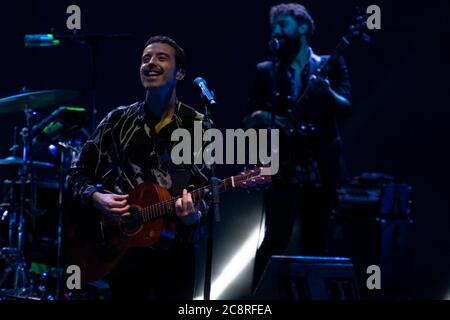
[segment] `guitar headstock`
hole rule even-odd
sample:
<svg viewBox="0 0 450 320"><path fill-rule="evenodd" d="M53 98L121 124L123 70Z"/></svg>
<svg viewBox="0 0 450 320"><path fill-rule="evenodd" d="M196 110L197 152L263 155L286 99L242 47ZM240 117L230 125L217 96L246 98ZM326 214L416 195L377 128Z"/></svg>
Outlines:
<svg viewBox="0 0 450 320"><path fill-rule="evenodd" d="M271 182L271 176L269 175L263 175L260 167L256 167L252 169L244 171L239 174L235 176L233 176L234 186L237 187L253 187L258 186L265 185Z"/></svg>
<svg viewBox="0 0 450 320"><path fill-rule="evenodd" d="M361 38L365 41L370 41L370 37L367 33L366 31L368 30L367 25L368 14L367 14L363 12L358 8L357 9L357 13L352 19L352 21L345 36L344 35L345 40L349 43L353 38Z"/></svg>

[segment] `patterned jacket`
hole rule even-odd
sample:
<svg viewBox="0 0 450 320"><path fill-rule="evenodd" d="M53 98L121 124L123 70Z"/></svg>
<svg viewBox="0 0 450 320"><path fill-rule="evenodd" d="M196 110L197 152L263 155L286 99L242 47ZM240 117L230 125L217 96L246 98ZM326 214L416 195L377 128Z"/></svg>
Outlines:
<svg viewBox="0 0 450 320"><path fill-rule="evenodd" d="M194 121L201 121L204 116L182 102L177 102L175 113L169 123L159 123L146 108L145 102L138 102L131 105L119 107L110 112L100 123L91 137L83 146L78 158L74 161L68 172L68 188L74 200L86 205L91 205L91 196L96 191L103 190L119 194L127 194L136 186L143 182L149 182L157 184L169 190L172 196L180 195L184 188L191 189L201 187L208 183L208 178L204 173L205 169L194 165L184 164L176 165L170 160L171 149L176 142L171 142L171 133L178 128L184 128L193 134ZM193 244L199 240L200 224L189 226L179 223L182 240ZM204 216L207 207L203 201L199 206L200 213Z"/></svg>

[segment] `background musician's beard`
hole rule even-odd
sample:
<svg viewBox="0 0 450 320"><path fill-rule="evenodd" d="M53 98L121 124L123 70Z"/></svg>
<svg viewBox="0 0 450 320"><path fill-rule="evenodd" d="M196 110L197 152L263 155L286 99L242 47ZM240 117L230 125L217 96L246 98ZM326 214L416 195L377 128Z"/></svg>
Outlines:
<svg viewBox="0 0 450 320"><path fill-rule="evenodd" d="M302 46L302 43L298 34L291 36L285 36L279 37L280 44L280 48L278 51L278 56L280 60L284 61L288 61L290 60L297 55L300 50Z"/></svg>

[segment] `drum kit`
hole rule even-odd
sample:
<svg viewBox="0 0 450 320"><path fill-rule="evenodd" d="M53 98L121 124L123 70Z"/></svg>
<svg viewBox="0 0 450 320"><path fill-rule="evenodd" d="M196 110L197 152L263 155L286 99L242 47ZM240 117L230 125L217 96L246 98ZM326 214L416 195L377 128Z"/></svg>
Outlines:
<svg viewBox="0 0 450 320"><path fill-rule="evenodd" d="M77 107L60 106L79 97L78 91L63 90L29 91L23 90L20 94L0 99L0 114L13 113L23 113L25 117L25 125L20 132L15 128L13 136L13 144L10 155L0 159L1 178L5 178L0 202L0 297L8 297L22 299L62 299L64 294L63 285L64 276L62 248L63 244L63 216L66 172L70 164L78 155L82 144L89 134L83 127L88 119L86 109ZM46 146L52 161L38 161L34 160L38 146ZM35 109L54 108L59 106L46 117L37 121ZM35 244L40 243L45 258L36 258Z"/></svg>

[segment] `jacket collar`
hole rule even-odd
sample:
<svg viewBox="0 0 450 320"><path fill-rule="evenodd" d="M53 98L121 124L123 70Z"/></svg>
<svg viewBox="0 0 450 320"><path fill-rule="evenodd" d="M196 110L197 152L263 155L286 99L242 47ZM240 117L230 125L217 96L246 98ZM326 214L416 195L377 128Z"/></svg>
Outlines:
<svg viewBox="0 0 450 320"><path fill-rule="evenodd" d="M136 103L138 109L137 114L137 120L141 123L145 123L147 119L150 120L150 114L148 111L147 105L145 100ZM173 117L177 117L180 110L182 104L177 98L175 111Z"/></svg>

